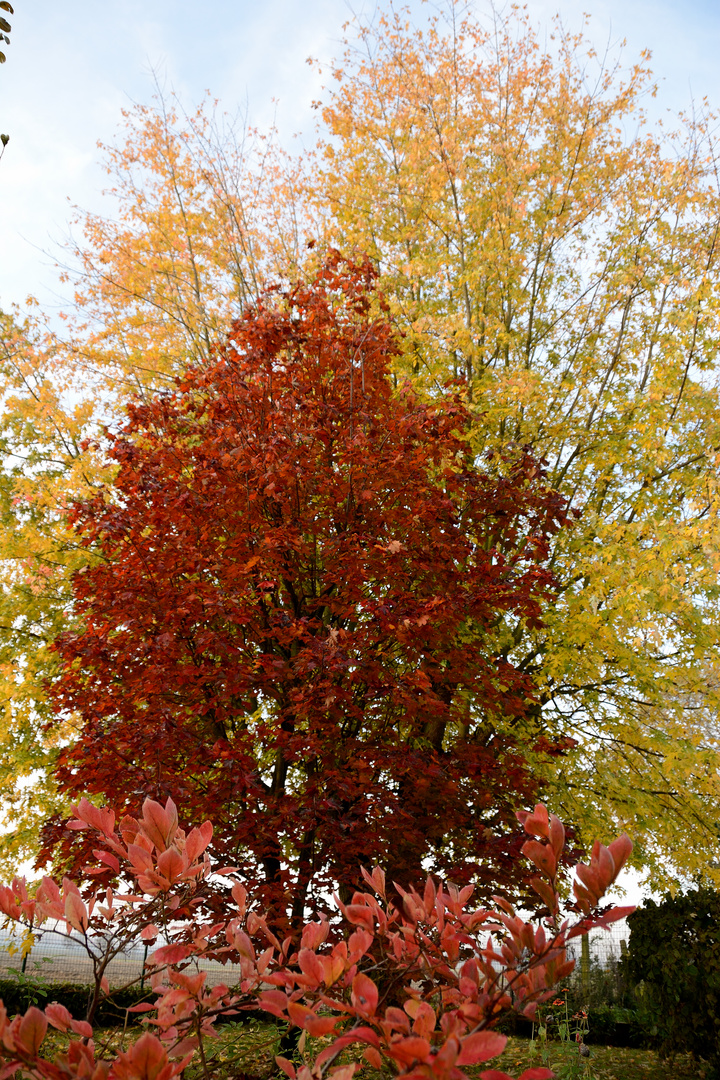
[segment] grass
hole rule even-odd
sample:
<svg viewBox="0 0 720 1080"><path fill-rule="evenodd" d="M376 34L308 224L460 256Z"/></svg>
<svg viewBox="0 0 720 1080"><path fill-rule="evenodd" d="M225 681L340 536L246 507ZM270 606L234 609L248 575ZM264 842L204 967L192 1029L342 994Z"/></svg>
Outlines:
<svg viewBox="0 0 720 1080"><path fill-rule="evenodd" d="M685 1055L678 1055L671 1061L661 1060L655 1051L592 1045L590 1049L591 1056L587 1059L580 1059L576 1045L570 1043L548 1043L548 1066L562 1076L592 1080L699 1080L710 1079L712 1073L710 1067ZM543 1063L538 1053L532 1054L530 1041L511 1037L502 1056L491 1063L493 1067L502 1069L517 1077L524 1068Z"/></svg>
<svg viewBox="0 0 720 1080"><path fill-rule="evenodd" d="M504 1054L477 1069L468 1070L473 1074L487 1068L501 1069L517 1077L525 1068L545 1064L555 1072L560 1080L709 1080L713 1074L710 1067L685 1055L679 1055L672 1061L662 1061L655 1051L599 1046L590 1046L591 1058L581 1060L573 1043L549 1043L547 1047L547 1061L543 1061L537 1049L533 1054L530 1040L510 1037ZM226 1025L218 1030L218 1038L206 1043L209 1070L215 1079L265 1080L274 1071L274 1060L282 1028L262 1020L244 1023ZM123 1033L122 1029L97 1031L97 1043L102 1045L102 1056L112 1056L119 1049L126 1049L144 1029L135 1027ZM44 1047L45 1055L50 1058L67 1044L67 1037L50 1031ZM368 1080L388 1080L389 1074L380 1074L366 1067L360 1075ZM199 1080L202 1074L199 1064L194 1064L186 1073L187 1080ZM352 1060L352 1054L348 1051L342 1060Z"/></svg>
<svg viewBox="0 0 720 1080"><path fill-rule="evenodd" d="M556 1072L560 1080L676 1080L709 1080L713 1074L708 1066L685 1055L678 1055L672 1062L661 1060L655 1051L599 1046L592 1046L590 1059L580 1059L575 1045L570 1043L549 1043L547 1065ZM279 1029L273 1024L254 1021L244 1025L228 1025L220 1031L218 1040L209 1047L211 1072L220 1080L224 1077L262 1078L268 1076L272 1070L274 1054L278 1052ZM486 1068L497 1068L517 1076L526 1068L543 1064L538 1052L532 1053L530 1040L511 1037L502 1056L471 1072L477 1073ZM366 1067L360 1075L368 1080L380 1080L382 1075ZM354 1056L348 1051L342 1060L349 1061ZM193 1080L199 1077L199 1071L193 1070ZM384 1074L384 1080L388 1080L389 1074Z"/></svg>

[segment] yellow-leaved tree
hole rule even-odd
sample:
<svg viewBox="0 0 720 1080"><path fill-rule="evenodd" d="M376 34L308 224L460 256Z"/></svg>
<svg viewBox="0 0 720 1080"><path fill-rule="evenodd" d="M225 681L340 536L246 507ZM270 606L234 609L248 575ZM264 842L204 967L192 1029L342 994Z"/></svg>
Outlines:
<svg viewBox="0 0 720 1080"><path fill-rule="evenodd" d="M229 322L268 280L292 277L327 244L372 255L405 342L397 377L410 377L430 395L442 394L448 378L463 377L477 415L474 450L479 456L526 445L546 460L550 479L579 512L576 524L556 539L553 562L562 590L541 631L518 624L498 625L498 647L534 676L539 706L513 734L532 747L544 734L576 741L564 757L538 757L555 810L590 836L624 827L637 839L636 857L660 884L677 872L706 872L718 833L718 680L714 665L719 632L717 474L720 439L715 344L720 335L719 211L711 117L681 118L673 135L650 127L640 109L650 85L646 58L628 71L602 63L582 39L556 32L544 47L522 10L485 24L450 3L446 19L431 20L421 31L393 10L357 30L325 96L318 147L294 161L257 133L226 125L208 105L188 116L162 101L127 113L124 138L105 150L116 206L114 216L80 215L81 237L71 255L77 295L65 336L44 341L42 354L52 357L57 385L90 386L83 431L115 411L125 395L163 387L189 363L204 363ZM75 490L81 468L69 454L53 483ZM66 560L52 579L69 615ZM4 783L9 784L16 743L6 743ZM27 693L4 672L6 695ZM89 457L82 483L92 482L96 467ZM492 737L485 722L476 726L478 739Z"/></svg>
<svg viewBox="0 0 720 1080"><path fill-rule="evenodd" d="M0 700L3 704L0 737L0 791L2 795L4 865L9 869L37 849L39 831L49 812L61 805L51 777L54 754L60 742L73 737L72 720L49 736L44 729L50 716L45 689L55 667L50 645L72 617L68 576L86 560L66 523L63 513L73 496L85 493L103 478L103 465L83 444L84 436L95 429L92 402L77 398L48 340L28 321L0 311L0 376L3 388L0 421L0 519L2 546L0 553Z"/></svg>
<svg viewBox="0 0 720 1080"><path fill-rule="evenodd" d="M312 194L336 245L367 250L376 261L406 342L405 368L434 395L448 377L463 375L477 410L476 452L491 453L514 442L545 458L550 479L579 513L575 527L558 535L553 564L563 588L540 633L518 624L503 626L501 647L536 679L540 702L528 740L543 732L568 735L578 746L549 772L556 809L591 834L622 824L640 841L636 852L659 882L670 866L692 874L706 870L719 836L718 677L712 674L718 645L720 403L717 384L720 331L720 201L712 115L681 117L672 135L649 127L640 106L650 87L646 59L628 71L606 66L580 36L567 36L559 25L543 46L523 10L486 25L456 5L421 31L392 10L361 30L334 71L322 116L326 128Z"/></svg>

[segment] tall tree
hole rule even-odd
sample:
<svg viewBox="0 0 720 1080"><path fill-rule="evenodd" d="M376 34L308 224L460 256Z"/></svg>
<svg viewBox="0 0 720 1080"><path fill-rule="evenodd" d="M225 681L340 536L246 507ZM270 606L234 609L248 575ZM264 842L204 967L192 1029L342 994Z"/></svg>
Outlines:
<svg viewBox="0 0 720 1080"><path fill-rule="evenodd" d="M310 284L271 294L239 321L209 368L188 373L179 390L130 407L130 419L111 447L117 472L111 484L73 510L74 525L96 560L74 576L79 627L57 640L62 669L53 692L59 707L82 722L79 738L61 751L57 774L64 793L102 795L133 810L147 794L177 797L195 813L213 813L218 853L261 882L276 922L288 914L296 921L331 885L358 886L359 866L381 862L401 885L420 878L427 859L457 880L475 876L490 892L510 879L512 805L533 791L532 750L499 733L497 717L523 718L533 685L501 652L496 621L536 625L553 580L543 564L550 537L564 521L564 503L544 485L536 462L522 451L482 467L467 444L471 413L452 390L438 405L423 405L409 388L392 394L388 367L399 346L389 323L371 311L372 269L333 256ZM547 742L533 748L540 757L559 750ZM47 838L52 851L63 826L54 827Z"/></svg>
<svg viewBox="0 0 720 1080"><path fill-rule="evenodd" d="M447 21L435 18L421 31L392 9L362 28L333 74L323 113L326 133L313 194L337 244L367 250L380 268L394 316L406 334L402 370L434 396L449 373L465 372L476 408L475 445L485 451L526 444L549 463L549 479L581 512L578 527L553 541L552 565L562 589L542 628L517 627L507 655L532 678L538 690L537 729L578 739L577 750L555 774L555 805L593 834L612 818L638 837L637 855L662 878L669 856L676 868L705 873L717 839L718 753L715 718L720 704L717 677L707 678L719 641L718 580L720 549L717 490L720 414L717 380L717 343L720 338L720 204L713 116L698 112L671 135L649 129L641 110L642 94L650 89L647 66L605 68L583 40L557 31L544 46L522 10L484 23L451 3Z"/></svg>
<svg viewBox="0 0 720 1080"><path fill-rule="evenodd" d="M50 646L55 637L72 622L69 574L86 560L66 521L67 504L75 495L88 494L103 477L102 462L81 447L82 440L93 428L93 405L73 397L52 353L26 320L0 312L0 384L3 388L0 421L0 524L2 528L2 557L0 561L0 780L5 861L12 866L37 850L38 834L49 813L63 805L54 787L52 769L58 742L72 736L72 728L46 736L43 730L51 715L44 684L56 665Z"/></svg>

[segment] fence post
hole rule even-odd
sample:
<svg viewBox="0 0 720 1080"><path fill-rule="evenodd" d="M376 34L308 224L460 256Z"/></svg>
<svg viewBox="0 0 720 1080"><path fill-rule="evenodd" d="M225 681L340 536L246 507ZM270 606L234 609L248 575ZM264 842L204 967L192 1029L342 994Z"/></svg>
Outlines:
<svg viewBox="0 0 720 1080"><path fill-rule="evenodd" d="M146 967L146 963L148 952L148 944L146 941L144 945L144 950L142 970L141 976L140 987L141 992L144 991L145 973Z"/></svg>
<svg viewBox="0 0 720 1080"><path fill-rule="evenodd" d="M581 984L584 1001L583 1001L584 1006L590 1003L588 1001L590 985L590 944L589 937L586 933L581 939Z"/></svg>

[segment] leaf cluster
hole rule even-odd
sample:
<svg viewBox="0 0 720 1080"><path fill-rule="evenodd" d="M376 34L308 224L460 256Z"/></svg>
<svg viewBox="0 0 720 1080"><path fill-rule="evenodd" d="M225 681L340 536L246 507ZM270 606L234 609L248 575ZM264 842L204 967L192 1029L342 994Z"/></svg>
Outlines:
<svg viewBox="0 0 720 1080"><path fill-rule="evenodd" d="M575 890L583 917L560 921L556 870L564 845L564 826L541 804L521 815L527 839L523 851L532 861L549 900L549 916L535 925L520 918L509 903L496 896L493 908L470 908L472 887L439 886L428 876L423 893L401 890L398 906L388 899L383 871L362 872L370 892L355 893L348 904L339 903L340 925L331 926L326 918L310 921L282 941L271 930L262 906L239 882L233 886L222 919L208 923L197 913L209 875L231 876L233 868L212 869L205 853L212 833L210 821L186 833L180 828L175 804L145 800L140 819L125 817L117 824L114 813L83 800L74 809L72 828L90 833L94 857L102 866L85 868L91 878L109 864L126 887L83 889L74 881L43 878L33 898L20 878L0 888L0 909L7 918L41 933L49 921L52 933L79 934L93 963L96 985L86 1020L75 1020L64 1006L51 1002L43 1011L33 1006L10 1021L0 1003L0 1053L6 1077L21 1073L43 1080L116 1080L172 1080L196 1058L209 1078L206 1048L216 1036L216 1022L229 1014L258 1007L300 1031L298 1065L279 1055L275 1063L292 1080L350 1080L364 1064L415 1080L467 1080L467 1067L488 1062L504 1051L507 1038L491 1030L503 1016L514 1011L530 1018L574 967L566 954L566 942L623 916L623 908L600 911ZM126 1051L95 1044L92 1021L100 1001L111 994L104 972L110 958L139 937L156 946L149 958L155 1002L131 1007L151 1028ZM596 882L595 902L615 880L632 846L623 836L607 848L598 844L581 877ZM196 966L200 956L231 961L240 966L240 986L206 986L206 974ZM41 1052L49 1025L70 1036L66 1051L51 1058ZM518 1080L551 1080L550 1069L526 1069ZM481 1080L513 1080L507 1073L492 1069L481 1072ZM358 1060L338 1065L338 1058L350 1047ZM383 994L377 981L386 975Z"/></svg>

